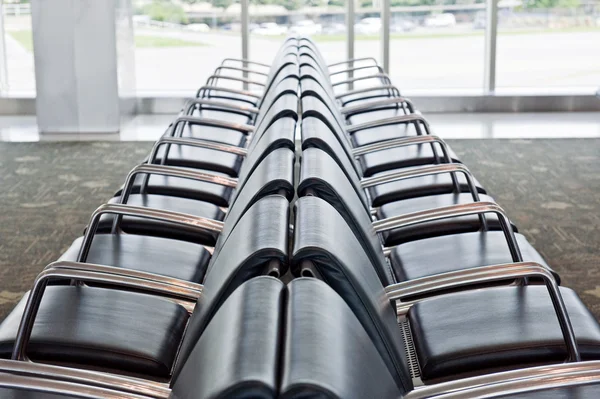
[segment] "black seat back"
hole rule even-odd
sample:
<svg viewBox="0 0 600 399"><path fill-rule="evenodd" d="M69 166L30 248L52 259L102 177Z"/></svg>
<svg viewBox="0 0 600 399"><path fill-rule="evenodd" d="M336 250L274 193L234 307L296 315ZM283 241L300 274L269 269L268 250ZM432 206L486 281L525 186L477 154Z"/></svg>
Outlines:
<svg viewBox="0 0 600 399"><path fill-rule="evenodd" d="M282 196L274 195L263 198L250 207L238 223L224 243L218 255L212 258L203 283L203 291L196 304L196 309L191 317L181 346L179 358L175 367L174 375L178 374L198 339L216 312L222 304L236 288L246 281L259 275L265 274L275 266L282 268L286 267L288 246L289 202Z"/></svg>
<svg viewBox="0 0 600 399"><path fill-rule="evenodd" d="M381 282L376 271L377 265L372 265L361 245L338 212L325 201L316 197L301 197L296 203L296 216L294 246L292 264L295 269L305 267L308 262L318 273L345 301L357 317L373 342L402 392L412 390L412 383L404 351L403 338L400 332L394 308L387 297Z"/></svg>
<svg viewBox="0 0 600 399"><path fill-rule="evenodd" d="M172 380L172 398L229 398L234 397L275 398L277 393L278 364L280 356L282 315L281 311L283 304L285 287L281 281L271 277L262 276L254 278L242 284L227 299L216 313L202 334L176 376Z"/></svg>
<svg viewBox="0 0 600 399"><path fill-rule="evenodd" d="M323 282L309 278L300 278L292 281L288 286L288 299L286 307L287 321L285 328L285 348L280 398L288 399L314 397L348 399L361 399L368 398L387 399L398 398L401 392L369 337L349 307L339 295Z"/></svg>

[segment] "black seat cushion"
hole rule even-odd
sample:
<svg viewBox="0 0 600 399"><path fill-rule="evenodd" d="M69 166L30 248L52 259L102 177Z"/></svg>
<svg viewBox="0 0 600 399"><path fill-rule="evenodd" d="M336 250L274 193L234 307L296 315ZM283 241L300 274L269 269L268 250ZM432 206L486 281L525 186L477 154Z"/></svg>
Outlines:
<svg viewBox="0 0 600 399"><path fill-rule="evenodd" d="M454 188L453 182L450 174L443 174L414 178L382 184L367 189L369 193L373 207L379 207L387 203L400 200L431 195L451 193ZM456 177L460 185L461 192L469 192L468 184L464 175L456 173ZM482 194L486 194L485 190L475 178L475 184L478 192ZM386 172L376 175L383 175L390 172Z"/></svg>
<svg viewBox="0 0 600 399"><path fill-rule="evenodd" d="M190 168L211 170L224 173L231 177L237 177L243 159L237 155L220 151L203 148L193 147L181 145L170 145L165 164L173 166L190 167ZM167 146L163 145L158 150L154 163L161 163L166 151Z"/></svg>
<svg viewBox="0 0 600 399"><path fill-rule="evenodd" d="M86 262L142 271L166 276L197 283L201 283L208 265L211 255L203 246L183 241L161 238L128 234L99 234L94 237ZM76 261L83 239L81 237L76 239L66 252L61 256L60 260L71 261Z"/></svg>
<svg viewBox="0 0 600 399"><path fill-rule="evenodd" d="M218 206L227 207L234 191L233 188L217 184L189 179L180 178L160 175L150 175L146 189L146 193L180 197L213 203ZM144 179L144 175L138 175L135 179L131 192L135 194L139 193ZM196 171L209 173L214 175L227 176L226 174L212 171L200 170L193 169ZM122 191L122 186L114 195L119 196Z"/></svg>
<svg viewBox="0 0 600 399"><path fill-rule="evenodd" d="M336 292L324 283L315 279L301 278L292 281L288 286L289 293L286 313L284 366L281 387L281 398L333 398L345 399L382 398L398 398L401 390L392 377L367 334L346 303Z"/></svg>
<svg viewBox="0 0 600 399"><path fill-rule="evenodd" d="M360 156L358 159L363 171L363 175L367 177L378 173L406 167L437 163L436 162L431 145L427 144L422 144L395 148L375 152ZM443 160L443 153L440 147L436 145L436 152L441 163ZM449 149L449 155L454 162L460 162L457 157L451 149Z"/></svg>
<svg viewBox="0 0 600 399"><path fill-rule="evenodd" d="M214 246L218 233L208 231L200 232L196 229L191 229L156 220L124 216L119 227L126 233L147 235L184 240L205 245ZM222 221L226 214L216 205L204 202L169 196L158 195L134 194L129 197L127 204L132 205L179 212L210 219ZM97 233L106 233L111 231L114 215L102 215ZM108 203L116 203L119 198L114 196Z"/></svg>
<svg viewBox="0 0 600 399"><path fill-rule="evenodd" d="M566 359L566 350L556 315L546 287L529 285L488 288L480 290L455 293L424 300L412 306L408 313L423 380L447 377L461 373L475 373L482 374L491 370L507 369L547 363L560 363ZM600 327L594 317L571 289L561 287L560 291L564 299L577 340L583 360L599 359L600 355Z"/></svg>
<svg viewBox="0 0 600 399"><path fill-rule="evenodd" d="M392 246L409 241L442 235L478 231L481 227L480 219L476 214L462 217L439 220L387 231L382 233L385 245ZM469 193L453 193L449 194L441 194L423 197L407 199L386 204L379 208L377 212L377 218L382 219L414 212L448 206L473 202L473 196ZM500 225L497 216L493 214L485 214L489 230L500 230ZM496 202L489 195L480 194L478 198L482 201ZM513 230L517 231L516 226L513 225Z"/></svg>
<svg viewBox="0 0 600 399"><path fill-rule="evenodd" d="M393 248L391 254L392 266L398 282L405 281L447 272L483 266L509 263L513 262L506 239L502 231L486 231L439 236L405 243ZM515 234L524 261L530 261L539 263L551 270L542 257L531 245L523 235Z"/></svg>
<svg viewBox="0 0 600 399"><path fill-rule="evenodd" d="M161 378L168 378L189 317L186 310L174 302L153 296L138 293L83 286L48 286L43 296L26 354L33 360L115 370ZM28 295L28 292L0 326L0 353L5 359L10 356L18 327Z"/></svg>

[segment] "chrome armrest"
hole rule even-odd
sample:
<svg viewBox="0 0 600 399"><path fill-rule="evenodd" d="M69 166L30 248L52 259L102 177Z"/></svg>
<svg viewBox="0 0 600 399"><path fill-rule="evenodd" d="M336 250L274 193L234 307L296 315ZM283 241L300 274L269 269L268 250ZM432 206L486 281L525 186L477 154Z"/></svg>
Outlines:
<svg viewBox="0 0 600 399"><path fill-rule="evenodd" d="M335 87L341 85L347 84L351 84L357 81L372 79L378 78L384 81L386 84L391 85L392 83L390 79L387 74L381 73L377 73L377 74L355 77L343 80L343 81L336 82L331 84L332 87Z"/></svg>
<svg viewBox="0 0 600 399"><path fill-rule="evenodd" d="M231 70L243 72L251 74L255 74L267 77L270 75L268 73L260 72L252 69L241 67L236 67L224 65L220 65L222 66L217 67L214 72L215 75L220 75L221 71L224 70Z"/></svg>
<svg viewBox="0 0 600 399"><path fill-rule="evenodd" d="M174 122L170 125L167 131L166 135L173 136L179 126L184 123L188 123L194 125L208 126L215 127L220 127L240 131L247 134L253 132L255 128L254 126L245 124L234 123L212 118L196 117L188 115L183 115L177 117Z"/></svg>
<svg viewBox="0 0 600 399"><path fill-rule="evenodd" d="M375 221L372 224L374 230L378 233L394 229L450 218L488 213L493 213L497 215L502 230L507 241L513 262L522 262L523 260L510 220L502 208L497 203L477 201L472 203L454 205L404 214L393 216L388 218Z"/></svg>
<svg viewBox="0 0 600 399"><path fill-rule="evenodd" d="M407 296L413 296L443 289L459 288L468 285L485 283L511 279L538 277L542 278L549 292L559 323L569 355L568 361L573 362L581 361L573 329L561 294L554 277L550 271L538 263L532 262L524 262L522 260L515 263L480 267L450 272L392 285L385 288L390 300L397 300Z"/></svg>
<svg viewBox="0 0 600 399"><path fill-rule="evenodd" d="M365 57L361 58L357 58L351 59L344 61L331 64L327 65L328 69L335 66L347 64L351 64L355 62L366 61L373 61L373 65L378 65L376 59L372 57Z"/></svg>
<svg viewBox="0 0 600 399"><path fill-rule="evenodd" d="M400 92L395 85L382 85L381 86L377 86L352 90L343 93L335 96L335 100L340 100L345 97L357 94L366 93L373 91L386 90L393 92L392 96L400 97Z"/></svg>
<svg viewBox="0 0 600 399"><path fill-rule="evenodd" d="M237 94L250 97L257 99L261 99L261 96L249 91L245 90L239 90L230 88L215 86L203 86L196 92L196 97L203 97L206 92L214 91L218 91L228 93Z"/></svg>
<svg viewBox="0 0 600 399"><path fill-rule="evenodd" d="M338 74L349 73L359 70L369 69L376 68L378 73L384 73L384 70L378 65L368 65L364 66L354 67L334 72L329 74L330 77Z"/></svg>
<svg viewBox="0 0 600 399"><path fill-rule="evenodd" d="M429 144L437 143L441 146L444 157L445 163L453 163L449 155L449 149L444 140L434 135L422 135L420 136L416 136L402 137L373 143L361 146L353 149L352 154L355 156L360 156L375 152L401 147L412 145Z"/></svg>
<svg viewBox="0 0 600 399"><path fill-rule="evenodd" d="M62 381L68 383L81 384L86 387L91 386L110 389L117 389L122 392L126 392L156 398L167 399L170 393L170 389L164 384L154 381L88 370L45 364L10 360L0 359L0 375L2 379L7 374L29 377L37 377L53 381ZM0 380L0 386L5 386L2 381Z"/></svg>
<svg viewBox="0 0 600 399"><path fill-rule="evenodd" d="M346 106L341 108L340 111L343 115L347 115L367 111L374 108L387 105L402 104L406 104L408 109L412 115L415 111L415 110L411 100L403 97L392 97L394 98L389 98L377 100L352 106Z"/></svg>
<svg viewBox="0 0 600 399"><path fill-rule="evenodd" d="M56 262L55 267L42 271L37 277L25 306L24 313L19 326L12 355L12 360L25 360L26 348L30 338L36 316L44 293L49 281L70 279L86 283L106 284L121 287L126 289L139 290L159 296L174 297L185 295L186 290L172 285L163 283L112 274L61 268L60 266L62 262Z"/></svg>
<svg viewBox="0 0 600 399"><path fill-rule="evenodd" d="M209 77L206 82L207 85L211 85L221 79L226 80L236 81L248 84L256 85L258 86L265 87L266 85L265 83L256 81L252 79L247 78L230 76L224 75L216 75L214 74L210 76Z"/></svg>
<svg viewBox="0 0 600 399"><path fill-rule="evenodd" d="M178 287L182 289L181 296L186 298L191 301L195 301L201 294L203 287L201 284L191 282L166 276L148 272L105 265L78 262L64 261L57 261L46 266L44 270L60 268L64 269L86 271L102 273L128 277L157 282Z"/></svg>
<svg viewBox="0 0 600 399"><path fill-rule="evenodd" d="M165 210L143 207L121 204L104 204L97 208L92 215L84 236L81 248L78 254L77 261L81 262L85 262L89 252L93 238L97 230L102 215L107 214L112 214L118 216L129 216L166 222L200 231L210 231L220 233L223 229L223 222L215 220L183 213ZM113 224L113 233L115 233L115 224Z"/></svg>
<svg viewBox="0 0 600 399"><path fill-rule="evenodd" d="M360 124L346 126L346 131L351 134L357 131L371 128L384 126L396 124L411 123L421 123L425 126L426 134L430 134L430 127L428 123L422 114L416 113L412 114L402 115L370 121Z"/></svg>
<svg viewBox="0 0 600 399"><path fill-rule="evenodd" d="M468 168L464 164L450 163L439 165L434 165L405 168L399 170L388 174L363 179L361 182L361 187L366 188L391 182L426 176L429 176L446 173L450 173L452 178L453 184L457 192L460 192L460 186L455 176L455 173L460 173L464 175L467 181L468 186L474 202L480 202L479 194L475 184L474 177ZM479 218L482 225L483 230L487 230L488 226L484 214L479 214ZM447 150L443 148L445 157L449 159ZM419 136L422 137L433 137L431 136Z"/></svg>
<svg viewBox="0 0 600 399"><path fill-rule="evenodd" d="M445 398L462 399L487 396L484 394L490 394L494 397L499 394L509 392L522 392L554 387L562 387L577 384L591 383L600 381L600 361L584 361L576 363L567 363L548 365L508 371L467 378L425 386L405 394L404 399L423 399L436 397L441 394ZM486 391L481 393L480 389Z"/></svg>
<svg viewBox="0 0 600 399"><path fill-rule="evenodd" d="M200 105L200 109L205 108L201 106L209 106L235 111L252 113L253 114L257 114L261 111L258 108L222 101L197 98L187 100L182 110L184 114L189 115L196 105Z"/></svg>
<svg viewBox="0 0 600 399"><path fill-rule="evenodd" d="M229 62L243 63L244 64L255 65L267 68L271 68L271 66L267 64L262 63L248 60L244 59L234 58L226 58L222 61L221 65L225 65Z"/></svg>

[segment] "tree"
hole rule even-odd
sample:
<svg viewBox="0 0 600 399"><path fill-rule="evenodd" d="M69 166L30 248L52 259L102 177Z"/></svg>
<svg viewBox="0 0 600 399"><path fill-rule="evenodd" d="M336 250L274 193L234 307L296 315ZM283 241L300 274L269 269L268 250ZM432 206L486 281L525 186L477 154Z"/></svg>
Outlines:
<svg viewBox="0 0 600 399"><path fill-rule="evenodd" d="M159 21L177 23L184 23L184 24L188 22L185 12L181 6L168 2L155 0L150 4L146 5L143 9L144 14L148 15L152 20Z"/></svg>

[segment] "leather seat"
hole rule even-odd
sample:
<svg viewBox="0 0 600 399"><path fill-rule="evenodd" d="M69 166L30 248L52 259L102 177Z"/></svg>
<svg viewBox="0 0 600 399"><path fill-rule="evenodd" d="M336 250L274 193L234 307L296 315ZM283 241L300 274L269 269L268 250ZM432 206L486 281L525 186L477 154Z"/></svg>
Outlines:
<svg viewBox="0 0 600 399"><path fill-rule="evenodd" d="M423 239L402 244L393 248L390 256L392 267L398 282L407 281L432 275L453 271L481 266L509 263L513 262L503 231L483 231L478 232L455 234ZM523 259L541 264L548 269L552 270L542 257L527 240L522 234L515 234ZM555 273L555 278L560 282L559 276Z"/></svg>
<svg viewBox="0 0 600 399"><path fill-rule="evenodd" d="M289 202L282 196L269 196L258 201L253 207L256 211L255 217L247 228L234 230L207 272L202 293L195 306L195 310L190 318L184 307L169 300L146 294L110 289L113 285L102 288L83 286L48 286L43 297L26 353L31 359L50 363L65 362L85 368L101 369L162 379L167 379L179 373L206 327L221 306L236 289L247 280L262 274L276 266L284 273L287 262L289 212ZM10 356L25 303L25 298L0 325L0 357ZM179 357L174 365L176 353Z"/></svg>
<svg viewBox="0 0 600 399"><path fill-rule="evenodd" d="M270 152L253 170L250 176L242 176L238 184L238 190L234 192L226 218L223 212L215 205L184 198L147 194L135 194L130 196L127 203L134 205L139 205L185 213L204 217L215 220L226 220L225 227L235 221L242 216L248 207L262 197L273 194L282 194L291 200L294 195L293 166L294 160L294 153L285 147ZM123 217L120 226L125 232L185 240L211 246L215 246L218 234L211 232L207 232L200 234L195 230L184 228L160 221L131 217ZM101 223L97 231L101 233L110 233L114 216L106 215L101 218ZM113 197L110 202L120 202L120 197Z"/></svg>
<svg viewBox="0 0 600 399"><path fill-rule="evenodd" d="M512 287L489 288L475 292L460 292L418 302L409 311L408 316L415 343L415 347L424 380L438 379L462 373L480 373L501 368L510 368L563 362L568 356L555 312L545 286ZM576 337L583 360L599 359L600 355L600 327L594 317L571 288L560 288Z"/></svg>
<svg viewBox="0 0 600 399"><path fill-rule="evenodd" d="M169 195L209 202L222 207L228 207L235 192L233 188L211 183L180 178L157 175L150 175L145 191L149 194ZM255 137L248 148L248 152L239 171L238 185L243 184L265 157L273 151L280 148L287 148L294 151L294 144L295 120L289 117L277 119L260 137ZM136 178L132 187L132 193L139 193L144 176L139 174ZM216 175L225 175L212 171L204 171ZM114 195L119 196L122 190L122 186Z"/></svg>
<svg viewBox="0 0 600 399"><path fill-rule="evenodd" d="M319 398L360 399L367 398L390 399L400 397L401 390L397 386L367 334L346 303L329 287L323 282L309 278L298 278L289 283L286 309L287 321L285 331L285 348L280 398Z"/></svg>
<svg viewBox="0 0 600 399"><path fill-rule="evenodd" d="M99 234L94 237L86 262L143 271L167 276L186 281L201 283L203 279L211 257L210 252L203 246L184 241L130 234ZM76 261L83 241L83 236L75 240L59 260L70 261Z"/></svg>
<svg viewBox="0 0 600 399"><path fill-rule="evenodd" d="M463 377L465 372L484 373L522 367L525 365L563 361L565 352L562 336L546 287L529 285L524 287L508 286L467 291L425 299L410 307L408 318L421 367L427 369L422 372L422 379ZM392 277L384 262L372 262L348 229L337 223L341 218L336 212L320 212L327 203L316 197L304 197L297 200L293 269L313 270L345 300L368 333L394 378L407 391L412 388L404 354L406 344L397 324L396 310L384 292L384 286ZM600 327L595 319L571 290L561 288L580 347L583 359L598 358L600 350Z"/></svg>
<svg viewBox="0 0 600 399"><path fill-rule="evenodd" d="M353 226L360 221L361 226L355 230L358 237L362 235L362 229L370 229L371 225L369 201L356 178L348 181L348 176L352 176L351 170L344 173L332 158L326 153L316 148L308 148L303 153L303 158L301 166L301 179L298 186L298 192L301 196L311 194L321 197L334 206L347 221L349 225ZM475 231L480 229L479 219L475 216L469 217L453 218L438 220L427 223L391 230L391 234L383 232L382 237L384 245L389 246L402 242L429 237L466 231ZM407 199L392 203L387 209L386 217L395 216L417 211L432 209L445 205L455 199L453 194L440 195ZM500 229L497 216L486 216L490 229ZM466 202L473 202L473 198L469 193L460 198Z"/></svg>

